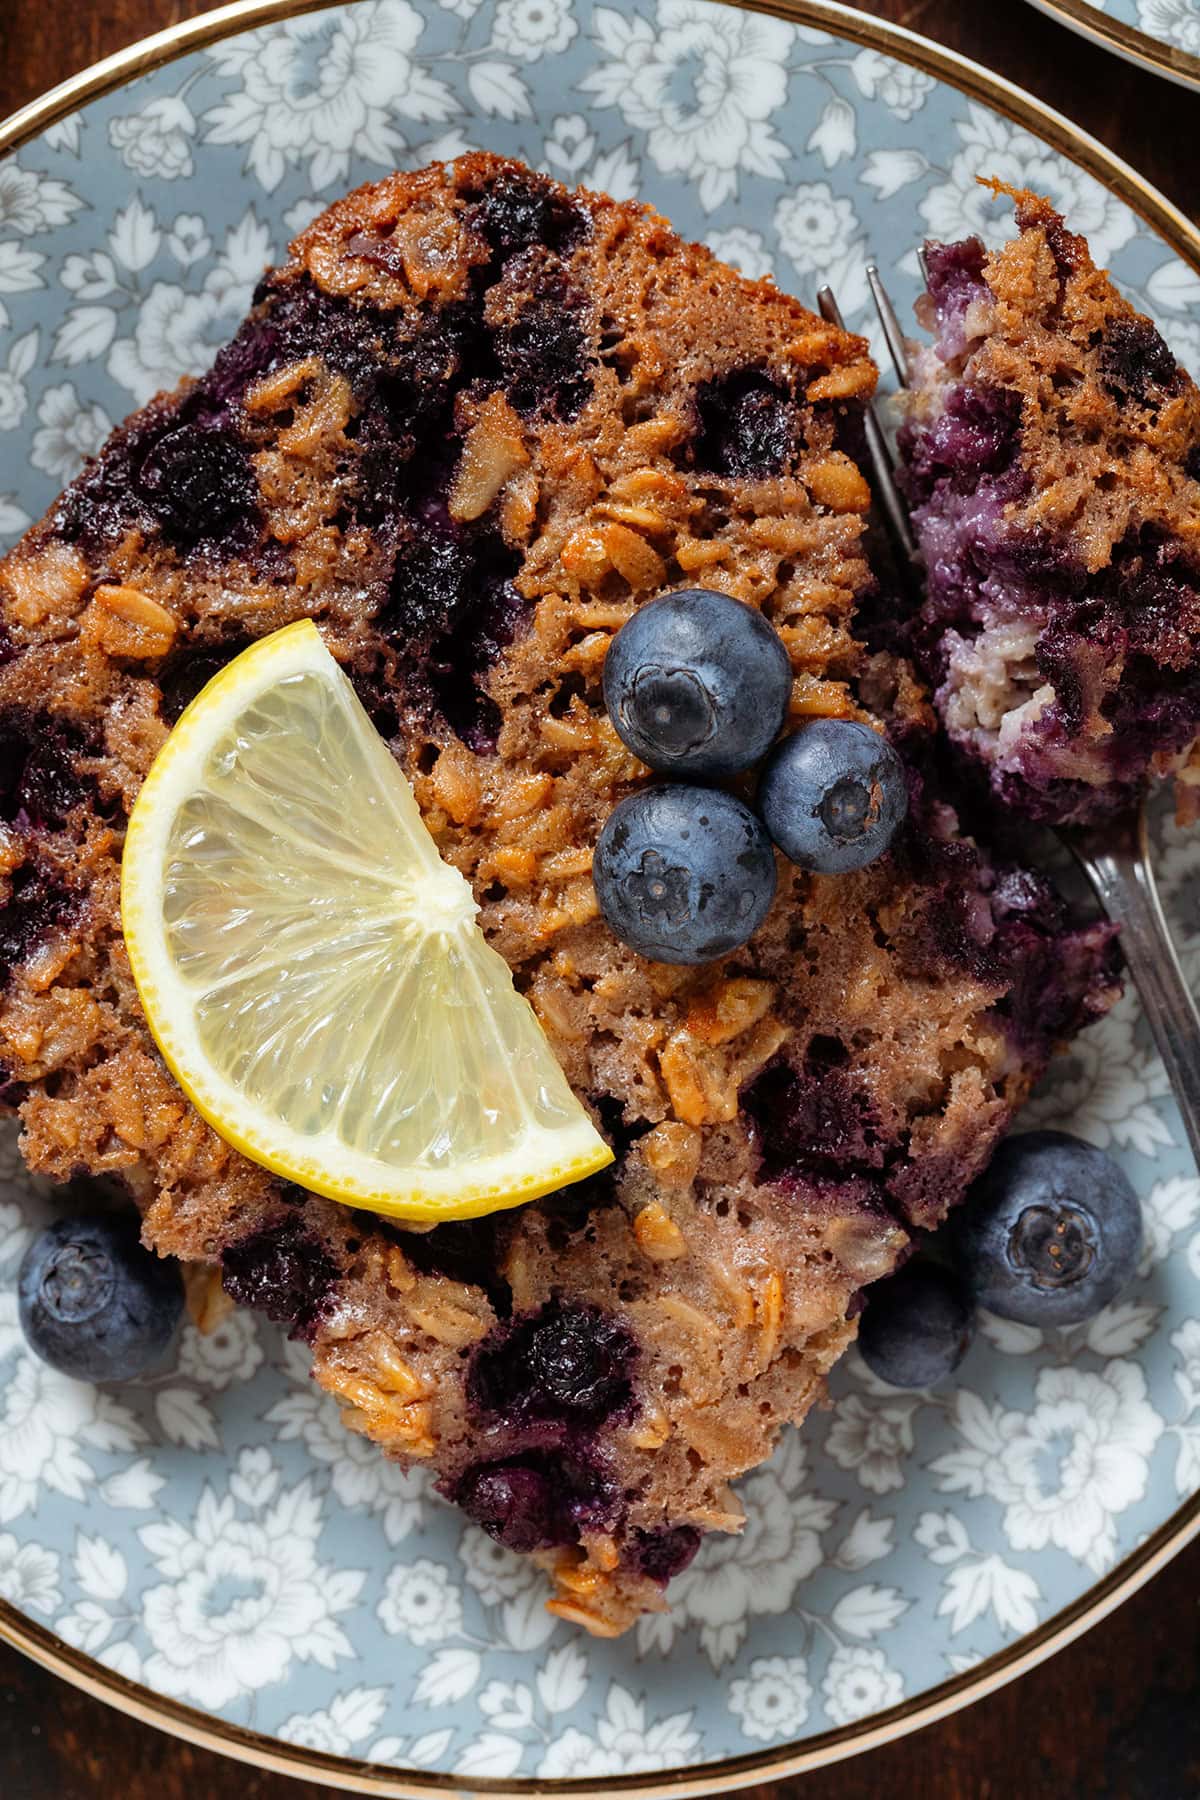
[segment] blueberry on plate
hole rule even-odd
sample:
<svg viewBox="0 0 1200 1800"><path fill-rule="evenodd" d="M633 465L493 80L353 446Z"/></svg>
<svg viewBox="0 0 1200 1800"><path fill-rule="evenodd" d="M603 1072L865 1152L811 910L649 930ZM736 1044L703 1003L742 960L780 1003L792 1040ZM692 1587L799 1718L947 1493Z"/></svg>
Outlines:
<svg viewBox="0 0 1200 1800"><path fill-rule="evenodd" d="M840 874L861 868L884 854L908 811L908 791L904 766L894 750L878 733L857 721L814 718L781 743L765 765L758 787L757 807L774 841L796 865L820 874Z"/></svg>
<svg viewBox="0 0 1200 1800"><path fill-rule="evenodd" d="M764 920L775 892L776 872L773 849L761 822L740 801L723 791L672 784L657 784L633 793L615 807L600 834L593 857L593 879L601 912L614 934L640 955L660 962L695 965L717 960L743 945Z"/></svg>
<svg viewBox="0 0 1200 1800"><path fill-rule="evenodd" d="M183 1285L178 1263L157 1257L141 1245L135 1217L106 1213L60 1220L42 1232L27 1249L18 1275L18 1307L21 1326L31 1349L44 1361L68 1377L95 1382L124 1381L142 1373L159 1359L174 1335L183 1309Z"/></svg>
<svg viewBox="0 0 1200 1800"><path fill-rule="evenodd" d="M1001 1317L1039 1327L1068 1325L1092 1317L1110 1303L1135 1273L1142 1246L1142 1214L1137 1195L1121 1167L1104 1152L1069 1135L1053 1131L1038 1131L1011 1137L1001 1144L988 1169L971 1188L953 1227L959 1264L978 1304Z"/></svg>
<svg viewBox="0 0 1200 1800"><path fill-rule="evenodd" d="M696 589L659 596L636 611L616 635L607 654L603 674L605 704L614 727L627 747L657 772L695 779L723 778L750 767L764 756L784 723L792 679L789 657L775 629L758 610L718 592Z"/></svg>
<svg viewBox="0 0 1200 1800"><path fill-rule="evenodd" d="M858 1347L869 1368L881 1380L897 1388L925 1390L947 1379L959 1365L971 1342L974 1330L973 1306L962 1283L953 1271L933 1262L912 1261L889 1278L870 1287L859 1328Z"/></svg>

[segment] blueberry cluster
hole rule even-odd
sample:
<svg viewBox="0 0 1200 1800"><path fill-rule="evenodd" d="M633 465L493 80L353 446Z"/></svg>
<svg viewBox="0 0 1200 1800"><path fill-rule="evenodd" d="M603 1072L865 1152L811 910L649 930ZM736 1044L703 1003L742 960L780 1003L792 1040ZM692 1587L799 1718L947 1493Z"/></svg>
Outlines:
<svg viewBox="0 0 1200 1800"><path fill-rule="evenodd" d="M556 1297L537 1310L498 1324L474 1349L466 1378L466 1397L471 1416L484 1438L499 1424L506 1431L508 1453L501 1459L472 1463L458 1478L443 1481L440 1490L496 1541L520 1552L578 1542L581 1531L598 1528L617 1514L621 1496L596 1439L597 1430L615 1417L629 1417L634 1401L632 1374L638 1347L624 1324L596 1307L565 1304ZM657 1545L650 1555L656 1566L671 1561L680 1569L689 1561L686 1542Z"/></svg>
<svg viewBox="0 0 1200 1800"><path fill-rule="evenodd" d="M605 702L614 727L627 746L656 773L675 779L649 786L619 802L599 836L592 871L601 910L612 931L638 953L661 962L698 965L725 956L745 943L766 917L777 885L773 842L798 866L817 873L838 874L863 867L886 851L908 808L904 768L889 744L870 728L852 721L816 718L776 745L785 720L791 687L791 665L780 637L759 610L707 589L661 595L638 610L618 633L607 654L603 677ZM761 765L755 811L714 783Z"/></svg>
<svg viewBox="0 0 1200 1800"><path fill-rule="evenodd" d="M858 1336L863 1359L879 1378L897 1387L922 1389L936 1385L954 1371L972 1340L975 1305L1001 1317L1044 1329L1074 1324L1095 1316L1117 1296L1134 1275L1142 1250L1142 1215L1136 1193L1120 1166L1104 1152L1063 1132L1035 1131L1008 1138L970 1191L948 1230L949 1263L919 1257L871 1290Z"/></svg>

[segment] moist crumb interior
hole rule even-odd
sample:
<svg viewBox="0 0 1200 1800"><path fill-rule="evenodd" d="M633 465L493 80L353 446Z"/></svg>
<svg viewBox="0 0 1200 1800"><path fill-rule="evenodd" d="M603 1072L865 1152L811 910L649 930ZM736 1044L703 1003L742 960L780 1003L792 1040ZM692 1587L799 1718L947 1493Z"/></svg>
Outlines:
<svg viewBox="0 0 1200 1800"><path fill-rule="evenodd" d="M926 246L931 288L920 309L934 342L917 353L902 450L905 482L925 567L926 591L911 634L943 724L969 766L983 774L1004 808L1058 825L1094 823L1136 803L1150 780L1174 772L1182 811L1192 817L1200 792L1195 750L1200 714L1200 393L1151 321L1134 311L1047 200L997 185L1015 201L1018 235L990 255L978 239Z"/></svg>

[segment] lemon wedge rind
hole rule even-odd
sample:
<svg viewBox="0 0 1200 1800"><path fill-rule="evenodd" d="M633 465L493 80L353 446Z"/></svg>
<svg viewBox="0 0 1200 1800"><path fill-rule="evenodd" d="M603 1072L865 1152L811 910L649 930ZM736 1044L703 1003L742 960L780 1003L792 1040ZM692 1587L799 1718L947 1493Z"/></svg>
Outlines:
<svg viewBox="0 0 1200 1800"><path fill-rule="evenodd" d="M201 1116L235 1149L285 1179L337 1201L416 1222L470 1218L535 1199L595 1172L614 1158L567 1083L531 1007L514 991L509 967L481 935L469 883L437 853L409 785L309 619L259 640L216 675L181 716L146 779L129 822L122 867L122 923L132 971L150 1030L175 1079ZM271 742L271 712L307 723L291 689L320 705L310 763L285 732ZM320 757L331 741L338 769L354 768L355 780L320 786ZM261 919L254 918L254 891L243 906L229 869L261 897ZM287 1086L292 1058L309 1072L294 1091ZM401 1149L409 1120L415 1120L415 1155ZM389 1063L389 1033L406 1051ZM296 764L293 792L281 754Z"/></svg>

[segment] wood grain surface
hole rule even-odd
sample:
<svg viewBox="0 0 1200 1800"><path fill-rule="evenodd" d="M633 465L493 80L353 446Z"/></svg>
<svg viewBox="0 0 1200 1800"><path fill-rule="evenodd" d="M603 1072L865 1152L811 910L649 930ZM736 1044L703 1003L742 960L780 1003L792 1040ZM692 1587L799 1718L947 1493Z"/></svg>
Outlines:
<svg viewBox="0 0 1200 1800"><path fill-rule="evenodd" d="M1033 1674L934 1727L815 1775L749 1790L757 1800L1094 1800L1194 1800L1200 1793L1200 1545L1195 1546L1115 1615ZM1200 97L1116 61L1017 0L862 0L863 10L908 25L982 62L1055 106L1124 157L1194 217L1200 217L1200 187L1196 176ZM70 1689L19 1655L0 1646L0 1797L4 1800L318 1800L330 1790L257 1773L159 1734ZM0 118L67 76L147 33L209 9L206 0L0 0Z"/></svg>

